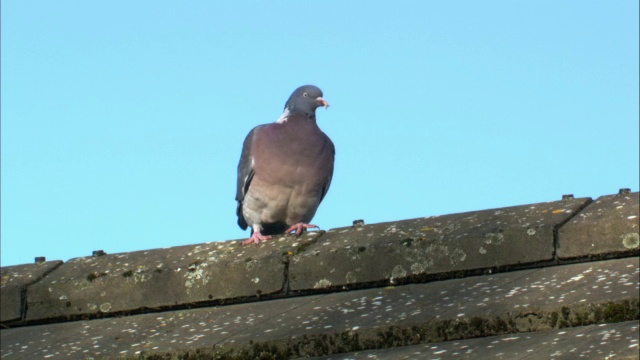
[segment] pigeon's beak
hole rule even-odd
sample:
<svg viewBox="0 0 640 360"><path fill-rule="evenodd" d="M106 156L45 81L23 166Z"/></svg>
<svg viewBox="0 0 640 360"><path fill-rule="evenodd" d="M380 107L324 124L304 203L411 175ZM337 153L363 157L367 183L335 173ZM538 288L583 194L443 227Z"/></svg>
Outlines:
<svg viewBox="0 0 640 360"><path fill-rule="evenodd" d="M317 97L319 98L316 98L316 103L317 101L318 106L322 106L326 108L328 108L330 106L328 102L321 97Z"/></svg>

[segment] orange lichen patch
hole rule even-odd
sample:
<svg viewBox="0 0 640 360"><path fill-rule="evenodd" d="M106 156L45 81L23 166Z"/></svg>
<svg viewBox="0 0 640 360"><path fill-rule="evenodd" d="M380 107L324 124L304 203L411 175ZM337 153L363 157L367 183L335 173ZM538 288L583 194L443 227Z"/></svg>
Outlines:
<svg viewBox="0 0 640 360"><path fill-rule="evenodd" d="M565 209L560 209L556 210L554 210L553 209L552 214L557 214L561 213L565 211Z"/></svg>

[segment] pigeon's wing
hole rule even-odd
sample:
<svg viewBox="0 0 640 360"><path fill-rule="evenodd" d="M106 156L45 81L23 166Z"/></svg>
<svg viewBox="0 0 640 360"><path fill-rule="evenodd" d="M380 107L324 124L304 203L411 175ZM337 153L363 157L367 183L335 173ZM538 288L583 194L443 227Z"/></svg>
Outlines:
<svg viewBox="0 0 640 360"><path fill-rule="evenodd" d="M237 207L238 224L244 231L248 225L242 213L242 204L245 196L248 190L254 175L254 164L252 152L252 145L258 135L259 137L260 128L265 125L260 125L251 130L245 139L244 142L240 160L238 165L237 184L236 201L238 202Z"/></svg>
<svg viewBox="0 0 640 360"><path fill-rule="evenodd" d="M325 180L324 184L322 188L322 194L320 200L321 201L323 200L330 187L332 179L334 167L335 149L333 142L327 137L327 143L328 145L326 151L330 153L330 156L327 156L324 164L321 164L325 170Z"/></svg>

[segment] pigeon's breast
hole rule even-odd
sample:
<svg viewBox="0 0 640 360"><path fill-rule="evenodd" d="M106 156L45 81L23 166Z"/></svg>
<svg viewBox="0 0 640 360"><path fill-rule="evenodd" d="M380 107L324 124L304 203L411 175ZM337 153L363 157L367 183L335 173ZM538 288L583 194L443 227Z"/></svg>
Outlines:
<svg viewBox="0 0 640 360"><path fill-rule="evenodd" d="M254 176L243 203L243 213L250 223L262 223L284 222L290 225L300 222L309 222L314 215L328 186L333 169L334 152L332 143L313 121L293 118L282 124L274 124L261 129L261 134L253 145L254 156L253 160Z"/></svg>

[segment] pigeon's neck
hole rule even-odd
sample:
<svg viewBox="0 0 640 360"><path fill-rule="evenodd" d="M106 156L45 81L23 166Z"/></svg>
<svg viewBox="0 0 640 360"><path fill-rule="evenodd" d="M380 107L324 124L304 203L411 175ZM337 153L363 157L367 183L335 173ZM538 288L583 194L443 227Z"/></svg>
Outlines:
<svg viewBox="0 0 640 360"><path fill-rule="evenodd" d="M315 122L315 112L311 113L307 113L307 112L303 113L297 111L291 112L287 106L284 111L280 117L276 120L276 123L282 124L287 122L290 117L291 116L295 114L304 114L308 120L314 120Z"/></svg>

